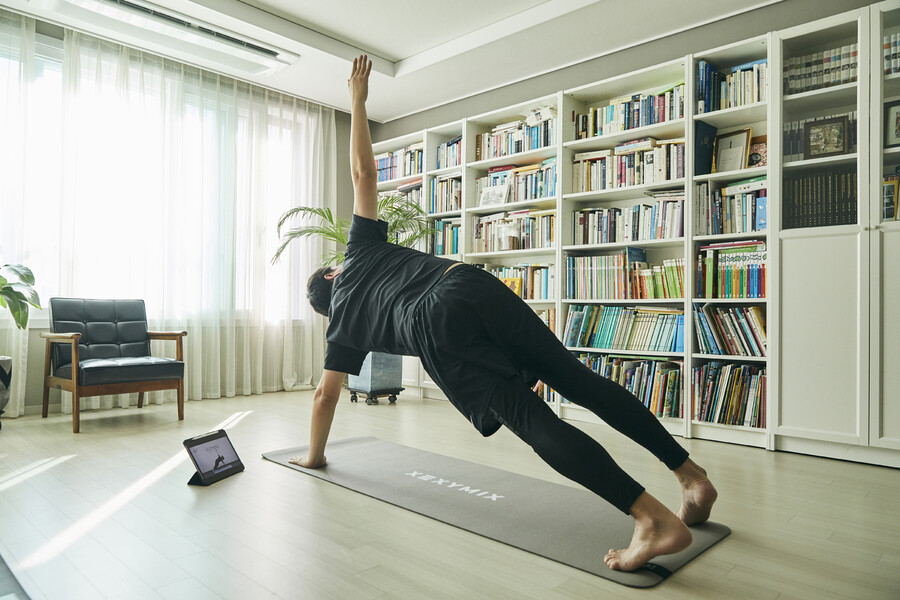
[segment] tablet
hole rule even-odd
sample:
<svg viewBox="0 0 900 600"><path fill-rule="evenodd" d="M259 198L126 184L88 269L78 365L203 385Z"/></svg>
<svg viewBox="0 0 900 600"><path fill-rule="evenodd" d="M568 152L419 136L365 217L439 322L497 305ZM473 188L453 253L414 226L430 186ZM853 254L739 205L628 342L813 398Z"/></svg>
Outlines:
<svg viewBox="0 0 900 600"><path fill-rule="evenodd" d="M194 437L184 441L184 445L197 471L189 483L199 485L209 485L245 469L227 435L225 430L218 430Z"/></svg>

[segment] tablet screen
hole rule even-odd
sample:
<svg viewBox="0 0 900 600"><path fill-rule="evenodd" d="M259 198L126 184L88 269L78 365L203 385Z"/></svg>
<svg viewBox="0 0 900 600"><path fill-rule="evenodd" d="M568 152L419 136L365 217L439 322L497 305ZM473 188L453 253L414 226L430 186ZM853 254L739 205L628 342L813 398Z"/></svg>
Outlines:
<svg viewBox="0 0 900 600"><path fill-rule="evenodd" d="M212 483L237 472L241 471L244 467L224 430L219 430L189 439L183 443L204 483Z"/></svg>

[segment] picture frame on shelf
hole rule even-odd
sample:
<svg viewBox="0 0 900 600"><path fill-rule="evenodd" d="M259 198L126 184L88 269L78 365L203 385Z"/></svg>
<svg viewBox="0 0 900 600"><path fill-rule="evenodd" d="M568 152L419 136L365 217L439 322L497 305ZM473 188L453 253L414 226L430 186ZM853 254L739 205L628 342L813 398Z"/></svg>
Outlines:
<svg viewBox="0 0 900 600"><path fill-rule="evenodd" d="M891 102L885 103L884 108L884 148L900 147L900 100L896 100Z"/></svg>
<svg viewBox="0 0 900 600"><path fill-rule="evenodd" d="M502 205L508 202L510 190L510 185L507 183L486 187L481 190L479 202L479 206L485 207L490 206Z"/></svg>
<svg viewBox="0 0 900 600"><path fill-rule="evenodd" d="M809 121L804 124L804 160L847 154L849 143L849 121L847 115L816 121Z"/></svg>
<svg viewBox="0 0 900 600"><path fill-rule="evenodd" d="M747 167L752 132L752 127L716 135L714 154L713 172L718 173L743 169Z"/></svg>
<svg viewBox="0 0 900 600"><path fill-rule="evenodd" d="M751 138L748 159L748 167L758 167L767 166L767 135L762 135Z"/></svg>

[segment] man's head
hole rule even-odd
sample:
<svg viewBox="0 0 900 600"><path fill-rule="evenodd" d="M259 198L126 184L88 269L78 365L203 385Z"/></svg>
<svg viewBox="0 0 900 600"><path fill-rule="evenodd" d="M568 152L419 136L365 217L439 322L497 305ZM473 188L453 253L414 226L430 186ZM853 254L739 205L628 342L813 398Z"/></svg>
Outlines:
<svg viewBox="0 0 900 600"><path fill-rule="evenodd" d="M334 279L341 271L341 267L321 267L315 271L308 280L307 287L307 296L311 305L315 312L327 317L331 299Z"/></svg>

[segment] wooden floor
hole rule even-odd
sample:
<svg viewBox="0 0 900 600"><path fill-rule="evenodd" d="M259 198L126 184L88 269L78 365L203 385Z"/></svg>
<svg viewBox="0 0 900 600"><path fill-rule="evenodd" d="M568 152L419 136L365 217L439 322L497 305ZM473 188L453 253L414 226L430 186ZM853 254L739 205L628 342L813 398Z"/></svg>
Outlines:
<svg viewBox="0 0 900 600"><path fill-rule="evenodd" d="M712 518L731 526L733 534L652 590L631 589L371 499L260 459L261 452L306 443L312 393L302 392L187 403L185 421L178 423L174 405L87 412L82 416L82 434L72 435L69 417L4 419L0 439L0 552L34 600L161 599L433 599L550 600L598 598L711 599L900 599L900 471L883 468L695 440L683 441L695 459L709 471L721 494ZM505 429L485 440L445 402L402 396L396 405L341 402L331 437L367 435L566 484ZM228 431L247 470L206 489L187 485L193 470L181 446L182 439L213 429L235 415L240 419ZM679 499L674 478L647 453L600 425L578 424L601 441L619 462L661 500L674 507ZM598 562L608 549L597 547Z"/></svg>

